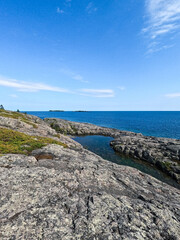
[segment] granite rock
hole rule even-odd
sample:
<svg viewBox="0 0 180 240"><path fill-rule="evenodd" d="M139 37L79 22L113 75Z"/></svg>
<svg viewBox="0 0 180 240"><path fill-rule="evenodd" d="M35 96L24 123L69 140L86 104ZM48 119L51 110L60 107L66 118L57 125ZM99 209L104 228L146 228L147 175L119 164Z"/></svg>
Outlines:
<svg viewBox="0 0 180 240"><path fill-rule="evenodd" d="M169 239L180 240L180 191L145 174L133 168L117 165L104 160L100 157L84 149L66 149L58 145L49 145L41 149L33 150L32 156L16 155L10 154L0 157L1 194L0 199L0 238L4 240L17 239L36 240L34 239L53 240L59 239L66 240L126 240L136 240L153 239L165 240ZM37 156L44 156L40 158Z"/></svg>

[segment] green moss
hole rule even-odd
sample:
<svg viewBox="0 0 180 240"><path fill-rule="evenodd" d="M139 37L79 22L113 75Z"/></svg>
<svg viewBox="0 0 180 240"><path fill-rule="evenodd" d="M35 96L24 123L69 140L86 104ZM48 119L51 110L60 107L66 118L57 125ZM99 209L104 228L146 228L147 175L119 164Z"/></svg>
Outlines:
<svg viewBox="0 0 180 240"><path fill-rule="evenodd" d="M70 125L72 130L73 134L78 135L78 129L72 125Z"/></svg>
<svg viewBox="0 0 180 240"><path fill-rule="evenodd" d="M162 163L166 168L167 170L171 170L171 163L166 161L162 162Z"/></svg>
<svg viewBox="0 0 180 240"><path fill-rule="evenodd" d="M60 138L60 134L54 134L56 135L52 135L55 137Z"/></svg>
<svg viewBox="0 0 180 240"><path fill-rule="evenodd" d="M50 127L51 125L51 129L52 128L56 130L56 132L66 135L67 135L67 130L65 129L60 128L56 123L51 123Z"/></svg>
<svg viewBox="0 0 180 240"><path fill-rule="evenodd" d="M54 123L52 123L50 124L51 128L55 129L56 131L56 132L66 135L70 134L73 135L79 135L78 130L77 128L72 125L69 124L70 128L69 129L67 125L67 129L61 128L59 126L56 122Z"/></svg>
<svg viewBox="0 0 180 240"><path fill-rule="evenodd" d="M13 130L2 128L0 128L0 154L14 153L15 154L28 154L34 150L35 149L37 149L47 145L48 144L55 144L60 145L66 148L68 146L67 145L53 139L44 137L30 136L23 133L18 132Z"/></svg>
<svg viewBox="0 0 180 240"><path fill-rule="evenodd" d="M26 115L18 112L7 111L3 109L0 109L0 116L9 118L18 119L25 123L26 123L34 127L35 128L37 128L37 125L30 121Z"/></svg>

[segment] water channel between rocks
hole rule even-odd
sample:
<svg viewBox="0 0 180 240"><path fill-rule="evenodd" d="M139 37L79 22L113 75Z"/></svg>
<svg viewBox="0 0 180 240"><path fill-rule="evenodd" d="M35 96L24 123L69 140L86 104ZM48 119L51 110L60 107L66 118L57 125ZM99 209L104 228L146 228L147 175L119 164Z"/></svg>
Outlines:
<svg viewBox="0 0 180 240"><path fill-rule="evenodd" d="M97 135L95 136L94 136L73 137L73 139L81 144L82 146L98 155L107 160L117 164L122 165L129 166L137 169L156 178L161 181L180 189L180 185L177 183L172 179L161 171L156 168L148 163L144 162L144 161L132 159L133 158L124 157L117 153L110 147L110 142L114 139L110 137L99 136Z"/></svg>

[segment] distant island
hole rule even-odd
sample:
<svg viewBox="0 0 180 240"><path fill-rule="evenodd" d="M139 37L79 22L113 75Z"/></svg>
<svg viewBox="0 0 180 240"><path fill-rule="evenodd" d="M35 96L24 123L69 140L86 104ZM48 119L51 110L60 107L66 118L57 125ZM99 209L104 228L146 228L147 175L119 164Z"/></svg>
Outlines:
<svg viewBox="0 0 180 240"><path fill-rule="evenodd" d="M49 112L64 112L64 110L49 110Z"/></svg>
<svg viewBox="0 0 180 240"><path fill-rule="evenodd" d="M89 111L81 110L76 110L73 112L87 112Z"/></svg>
<svg viewBox="0 0 180 240"><path fill-rule="evenodd" d="M63 110L49 110L49 112L66 112ZM71 111L74 112L89 112L85 110L74 110L76 111Z"/></svg>

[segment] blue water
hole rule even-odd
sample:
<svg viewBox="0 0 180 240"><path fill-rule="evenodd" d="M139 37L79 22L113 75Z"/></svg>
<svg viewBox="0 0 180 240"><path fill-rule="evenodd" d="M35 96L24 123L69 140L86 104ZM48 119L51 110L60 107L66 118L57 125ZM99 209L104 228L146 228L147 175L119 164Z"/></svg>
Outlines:
<svg viewBox="0 0 180 240"><path fill-rule="evenodd" d="M134 132L141 133L148 136L164 137L180 139L180 111L156 112L157 111L145 112L141 111L131 112L109 112L105 111L97 112L93 111L87 112L72 112L69 111L65 112L27 112L27 113L35 115L41 118L48 118L53 117L65 119L73 121L84 122L92 123L101 126L115 128L122 130L132 131Z"/></svg>
<svg viewBox="0 0 180 240"><path fill-rule="evenodd" d="M106 127L116 128L122 130L137 132L147 135L160 137L175 138L180 139L180 112L72 112L26 112L29 114L35 115L43 119L46 118L59 118L73 121L93 123L94 124ZM176 183L176 182L165 174L149 164L145 162L121 156L113 151L109 144L112 139L113 138L101 136L88 136L84 137L79 137L73 138L81 144L86 148L104 158L112 162L116 163L120 165L125 165L136 168L141 171L150 175L177 188L180 188L180 185Z"/></svg>
<svg viewBox="0 0 180 240"><path fill-rule="evenodd" d="M73 139L78 142L82 145L87 149L97 154L103 158L107 160L115 163L121 165L129 166L137 169L156 178L161 181L162 181L179 189L180 189L180 185L164 173L148 163L140 160L133 159L128 157L124 157L121 155L117 153L111 148L109 143L114 139L110 137L98 136L84 136L82 137L74 137Z"/></svg>

